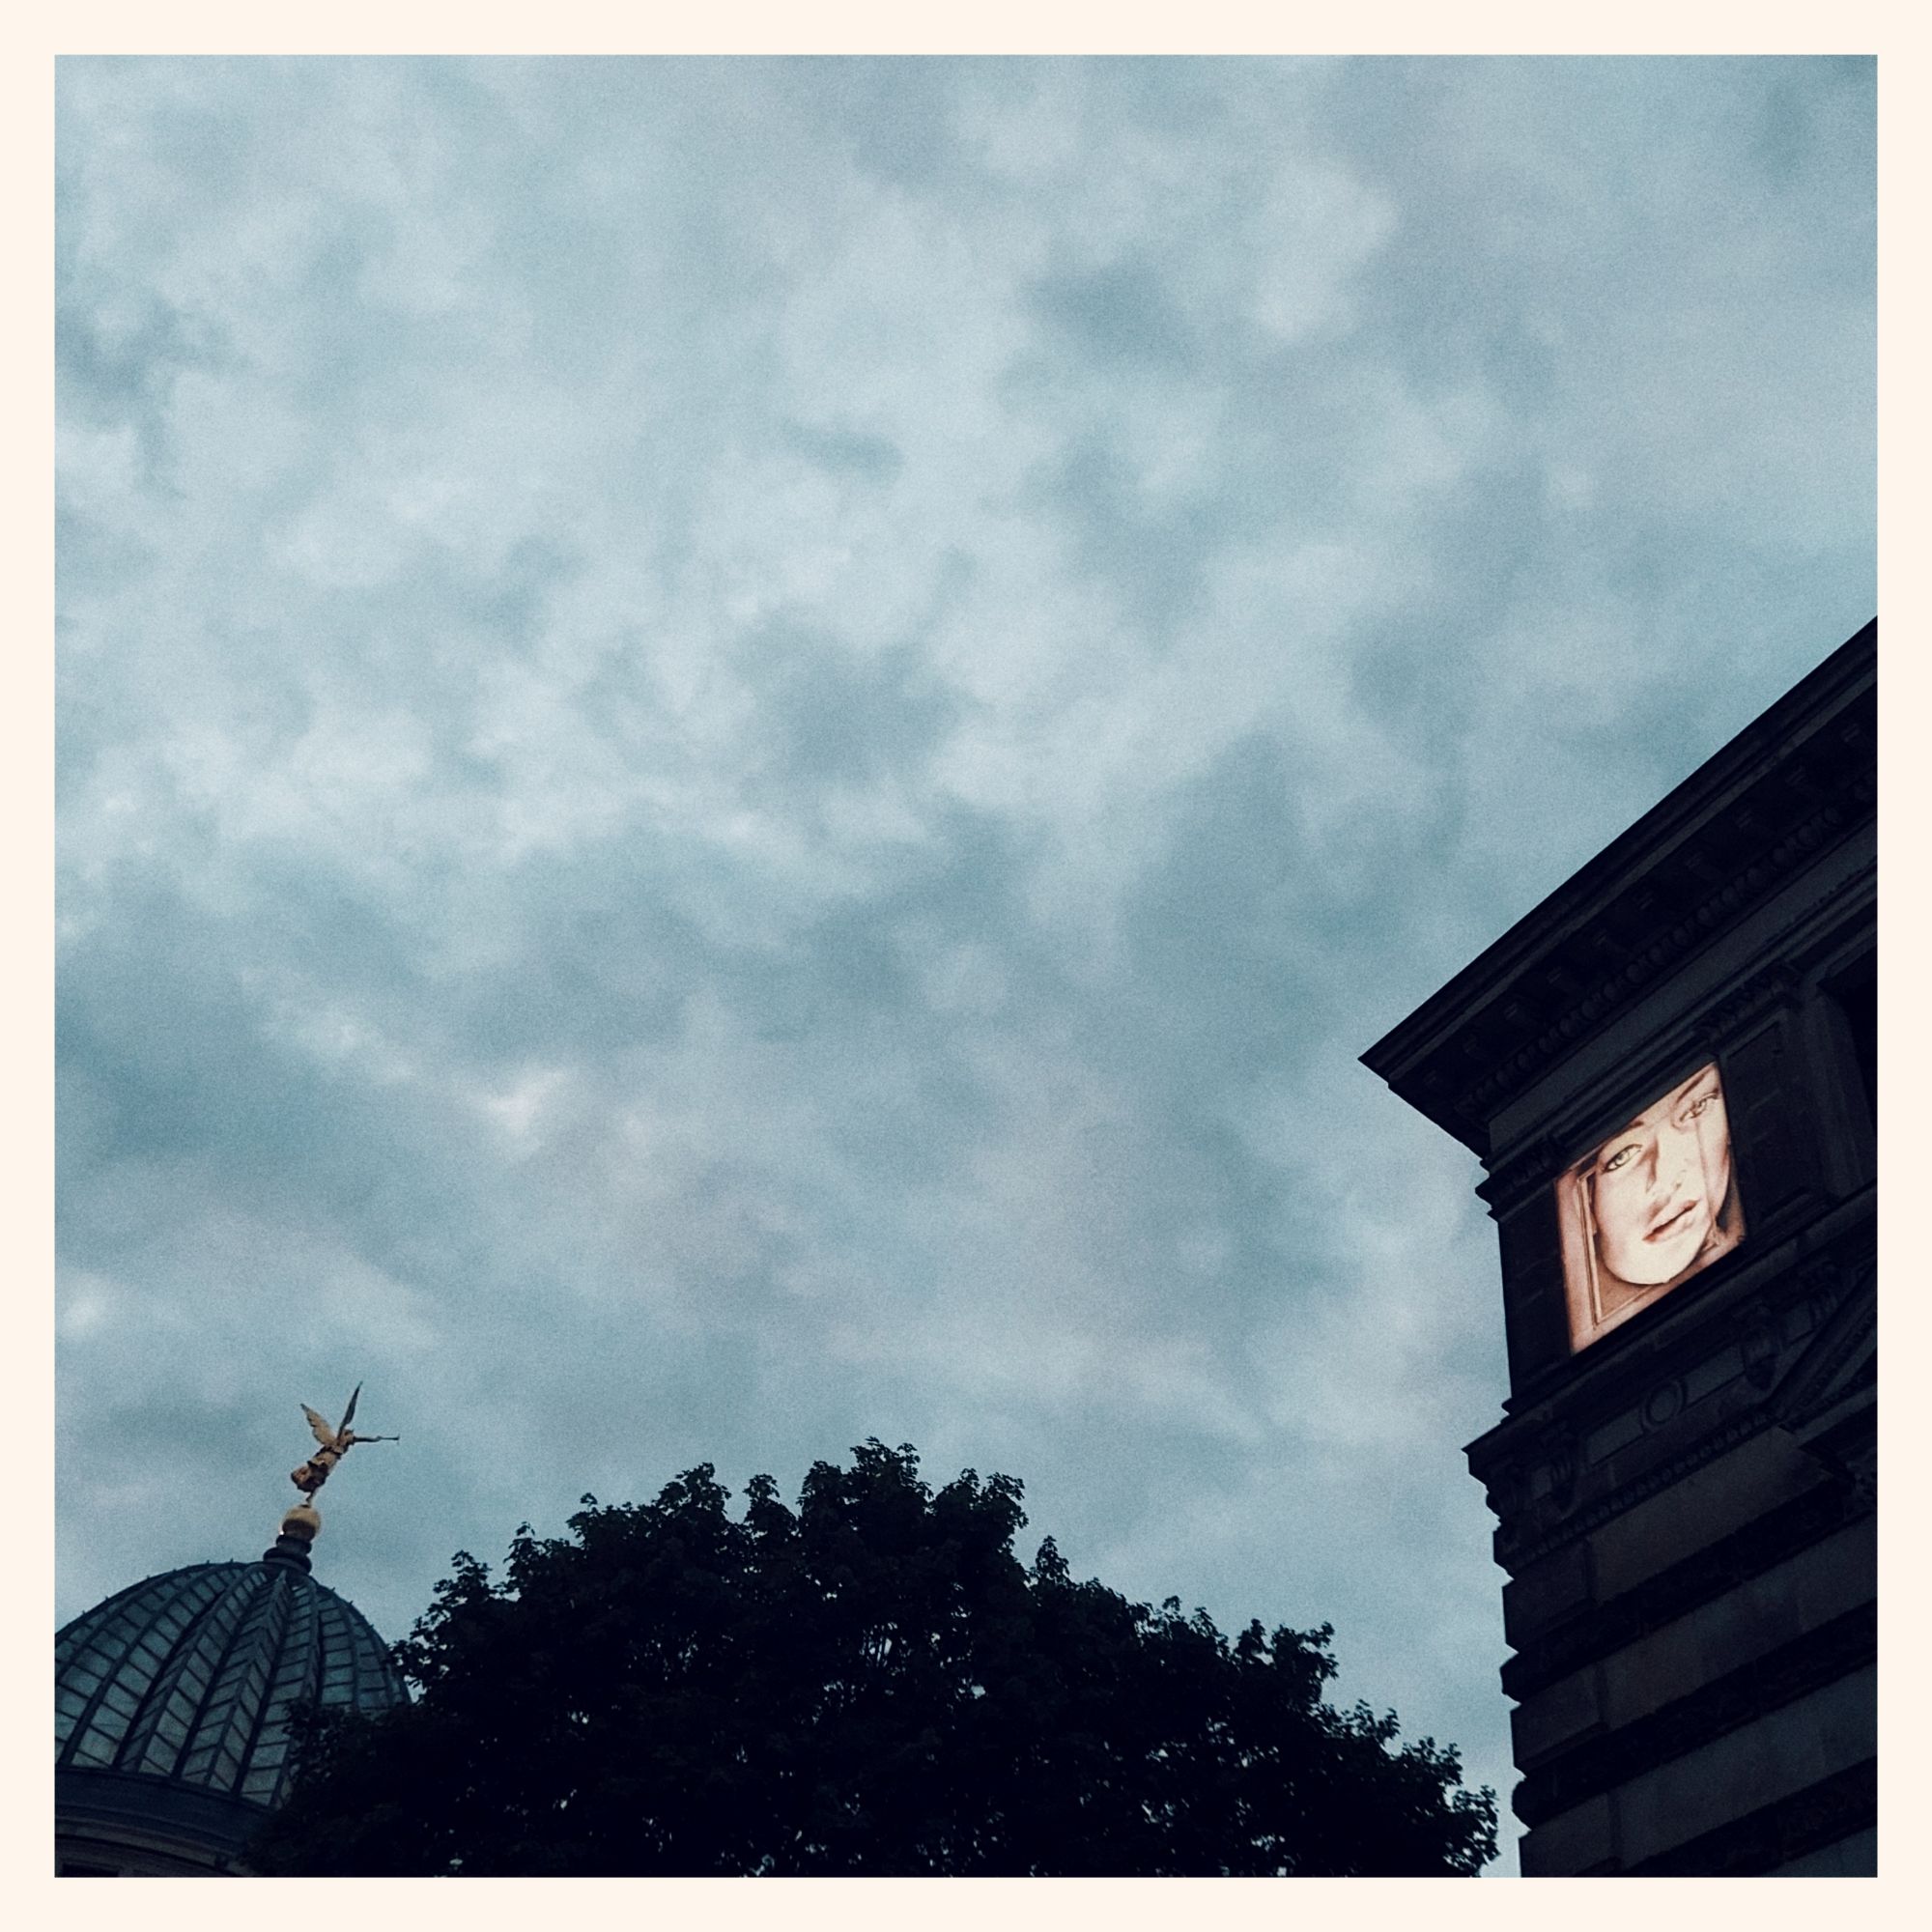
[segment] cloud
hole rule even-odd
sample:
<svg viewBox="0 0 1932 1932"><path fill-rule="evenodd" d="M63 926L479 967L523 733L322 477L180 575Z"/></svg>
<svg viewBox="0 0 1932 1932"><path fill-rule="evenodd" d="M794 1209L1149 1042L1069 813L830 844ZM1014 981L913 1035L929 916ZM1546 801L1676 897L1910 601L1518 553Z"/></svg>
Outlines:
<svg viewBox="0 0 1932 1932"><path fill-rule="evenodd" d="M367 1412L405 1435L332 1485L324 1571L400 1634L457 1545L495 1554L520 1518L554 1529L582 1492L640 1496L694 1461L781 1479L868 1435L919 1442L932 1470L1009 1468L1077 1571L1238 1619L1334 1620L1348 1685L1509 1781L1487 1514L1460 1461L1505 1389L1492 1244L1465 1156L1378 1089L1353 1057L1871 613L1871 65L1820 62L71 61L59 74L62 1614L146 1571L267 1543L311 1404L365 1378Z"/></svg>

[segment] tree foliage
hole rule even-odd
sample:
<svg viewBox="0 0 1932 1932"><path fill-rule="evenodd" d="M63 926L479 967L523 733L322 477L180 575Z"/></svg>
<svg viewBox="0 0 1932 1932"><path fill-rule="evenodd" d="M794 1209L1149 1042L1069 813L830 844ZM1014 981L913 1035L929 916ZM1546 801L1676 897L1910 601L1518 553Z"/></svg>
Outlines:
<svg viewBox="0 0 1932 1932"><path fill-rule="evenodd" d="M1096 1581L1075 1582L1050 1539L1028 1569L1012 1548L1025 1519L1017 1481L967 1471L936 1492L919 1478L917 1453L869 1441L847 1467L816 1463L790 1509L769 1476L753 1478L741 1518L707 1464L685 1473L648 1505L584 1506L562 1540L518 1532L499 1582L465 1552L396 1656L416 1695L382 1717L321 1722L309 1733L294 1798L259 1839L252 1861L264 1873L395 1875L896 1874L1178 1875L1472 1874L1495 1853L1493 1796L1462 1790L1456 1752L1426 1740L1398 1747L1396 1719L1326 1704L1329 1629L1220 1632L1205 1612L1134 1605Z"/></svg>

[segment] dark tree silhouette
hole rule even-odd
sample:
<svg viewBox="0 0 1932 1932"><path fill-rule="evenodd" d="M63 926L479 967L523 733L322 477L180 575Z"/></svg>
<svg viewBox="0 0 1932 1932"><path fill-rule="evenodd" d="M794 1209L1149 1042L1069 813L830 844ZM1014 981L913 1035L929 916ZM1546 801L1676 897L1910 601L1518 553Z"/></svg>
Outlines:
<svg viewBox="0 0 1932 1932"><path fill-rule="evenodd" d="M916 1452L870 1441L850 1466L814 1465L792 1511L767 1476L753 1478L741 1520L706 1464L670 1483L652 1505L585 1506L559 1541L518 1532L499 1585L466 1552L397 1655L417 1697L384 1717L316 1723L292 1801L259 1838L251 1862L263 1873L395 1875L896 1874L1179 1875L1473 1874L1495 1853L1494 1798L1462 1789L1456 1753L1426 1741L1395 1748L1396 1719L1326 1705L1329 1630L1220 1633L1205 1613L1132 1605L1097 1581L1076 1582L1049 1539L1029 1570L1014 1555L1022 1485L967 1471L935 1492L919 1478Z"/></svg>

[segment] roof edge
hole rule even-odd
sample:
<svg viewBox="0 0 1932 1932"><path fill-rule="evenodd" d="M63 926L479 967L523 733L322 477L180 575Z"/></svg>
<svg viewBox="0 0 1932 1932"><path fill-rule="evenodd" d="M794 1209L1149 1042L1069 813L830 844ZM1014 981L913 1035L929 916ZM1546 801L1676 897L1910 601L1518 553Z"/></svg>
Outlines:
<svg viewBox="0 0 1932 1932"><path fill-rule="evenodd" d="M1875 681L1877 622L1875 616L1528 912L1359 1057L1398 1094L1481 1155L1486 1135L1475 1120L1418 1091L1425 1073L1432 1090L1443 1084L1430 1063L1462 1039L1479 1019L1494 1029L1496 1007L1507 1006L1525 976L1584 934L1611 926L1620 895L1636 890L1665 852L1695 853L1695 839L1705 828L1715 838L1721 812L1766 796L1763 782L1802 748L1819 746L1818 732L1857 705ZM1668 971L1748 908L1727 891L1721 917L1698 916L1696 932L1656 970ZM1547 1014L1519 1022L1506 1050L1552 1061L1568 1049L1527 1046L1546 1026ZM1632 985L1647 983L1649 976L1632 967Z"/></svg>

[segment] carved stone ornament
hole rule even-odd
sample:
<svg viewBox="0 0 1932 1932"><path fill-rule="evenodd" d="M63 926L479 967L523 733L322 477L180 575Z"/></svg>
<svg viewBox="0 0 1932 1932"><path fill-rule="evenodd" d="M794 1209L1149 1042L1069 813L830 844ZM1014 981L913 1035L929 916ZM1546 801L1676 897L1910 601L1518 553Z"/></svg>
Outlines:
<svg viewBox="0 0 1932 1932"><path fill-rule="evenodd" d="M1500 1523L1507 1523L1521 1509L1524 1498L1524 1488L1520 1470L1514 1463L1500 1465L1489 1475L1486 1492L1489 1507Z"/></svg>
<svg viewBox="0 0 1932 1932"><path fill-rule="evenodd" d="M1647 1429L1662 1428L1674 1419L1684 1406L1684 1385L1680 1378L1672 1378L1661 1383L1646 1397L1642 1408L1642 1420Z"/></svg>
<svg viewBox="0 0 1932 1932"><path fill-rule="evenodd" d="M1559 1424L1546 1432L1542 1438L1541 1447L1548 1468L1550 1496L1559 1509L1567 1509L1575 1498L1578 1463L1578 1442L1576 1433L1566 1425Z"/></svg>
<svg viewBox="0 0 1932 1932"><path fill-rule="evenodd" d="M1775 1379L1782 1344L1776 1314L1766 1303L1759 1301L1751 1304L1742 1313L1739 1344L1745 1376L1752 1387L1762 1392L1768 1390Z"/></svg>
<svg viewBox="0 0 1932 1932"><path fill-rule="evenodd" d="M1500 1208L1527 1196L1555 1179L1565 1165L1563 1150L1553 1138L1542 1137L1499 1162L1476 1192L1493 1207Z"/></svg>
<svg viewBox="0 0 1932 1932"><path fill-rule="evenodd" d="M1458 1109L1471 1121L1490 1120L1501 1102L1566 1048L1567 1044L1632 999L1636 991L1747 912L1800 862L1804 861L1847 823L1846 811L1829 805L1806 818L1754 862L1729 876L1724 886L1634 954L1619 957L1619 966L1568 1012L1466 1087ZM1793 996L1796 990L1777 983L1782 968L1776 968L1719 1001L1705 1019L1721 1037L1758 1009ZM1614 930L1619 923L1614 905L1605 915L1605 931Z"/></svg>
<svg viewBox="0 0 1932 1932"><path fill-rule="evenodd" d="M1781 961L1733 988L1713 1004L1699 1018L1693 1031L1701 1043L1710 1048L1718 1047L1752 1021L1775 1009L1794 1004L1800 991L1800 976L1787 964Z"/></svg>

